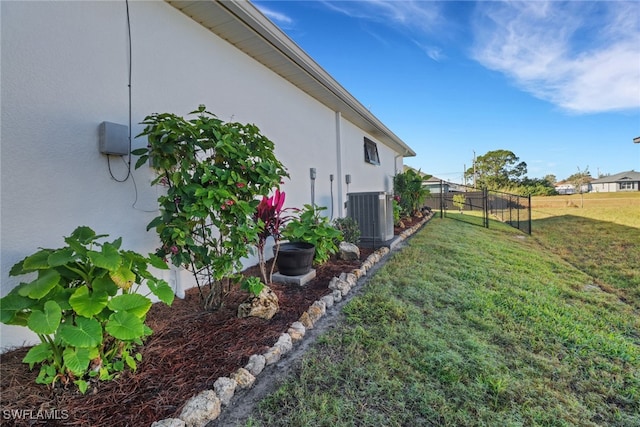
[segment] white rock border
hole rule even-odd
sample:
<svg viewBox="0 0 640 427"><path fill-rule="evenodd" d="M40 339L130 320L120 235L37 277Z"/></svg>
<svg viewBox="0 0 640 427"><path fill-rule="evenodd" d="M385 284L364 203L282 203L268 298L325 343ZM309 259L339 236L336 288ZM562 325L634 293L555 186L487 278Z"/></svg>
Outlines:
<svg viewBox="0 0 640 427"><path fill-rule="evenodd" d="M281 334L276 343L263 354L250 356L248 363L244 367L237 370L228 377L219 377L214 384L214 390L204 390L187 401L178 418L169 418L153 422L150 427L164 427L168 426L183 427L203 427L209 422L218 418L223 408L229 405L236 389L242 389L252 387L258 376L267 366L276 363L286 354L293 349L293 345L303 339L307 329L312 329L314 325L326 314L326 310L342 300L352 289L356 284L359 278L365 276L370 269L384 258L391 250L387 247L381 247L368 256L359 268L348 272L344 272L338 277L332 278L328 286L333 292L316 301L303 313L298 321L292 323L287 332ZM423 217L419 223L403 231L398 237L401 241L406 239L419 230L435 214L431 213Z"/></svg>

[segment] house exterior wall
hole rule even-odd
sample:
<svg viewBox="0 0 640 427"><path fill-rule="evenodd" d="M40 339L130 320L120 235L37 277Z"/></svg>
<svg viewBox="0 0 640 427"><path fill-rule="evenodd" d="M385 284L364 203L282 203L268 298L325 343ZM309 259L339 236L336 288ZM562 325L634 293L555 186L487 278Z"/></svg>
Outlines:
<svg viewBox="0 0 640 427"><path fill-rule="evenodd" d="M26 278L8 277L11 266L41 247L59 247L76 226L87 225L113 239L123 236L123 247L145 254L154 252L159 243L154 231L146 232L146 226L157 214L157 199L160 190L149 185L155 173L147 166L131 171L132 177L121 183L111 178L109 168L118 180L127 177L126 157L106 156L98 152L98 126L103 120L128 125L128 45L125 2L46 2L0 2L2 51L1 110L1 297ZM286 205L300 207L312 200L309 168L316 167L315 203L331 208L332 186L328 175L334 174L334 216L345 216L338 203L346 200L345 173L353 175L350 191L391 191L394 171L402 166L402 156L378 142L381 166L374 166L364 163L363 138L375 139L296 87L164 2L129 2L132 42L132 133L135 137L144 127L139 124L147 114L167 112L185 115L203 103L222 120L255 123L276 145L276 156L286 165L292 178L282 186L287 195ZM1 325L2 348L35 342L35 337L24 328ZM179 289L192 286L190 273L182 271L155 272ZM146 146L145 139L133 139L133 149Z"/></svg>
<svg viewBox="0 0 640 427"><path fill-rule="evenodd" d="M616 192L617 190L617 184L615 183L593 183L592 186L594 192Z"/></svg>
<svg viewBox="0 0 640 427"><path fill-rule="evenodd" d="M626 181L625 188L621 188L621 182L593 183L592 185L592 192L621 192L640 191L640 182L636 181Z"/></svg>

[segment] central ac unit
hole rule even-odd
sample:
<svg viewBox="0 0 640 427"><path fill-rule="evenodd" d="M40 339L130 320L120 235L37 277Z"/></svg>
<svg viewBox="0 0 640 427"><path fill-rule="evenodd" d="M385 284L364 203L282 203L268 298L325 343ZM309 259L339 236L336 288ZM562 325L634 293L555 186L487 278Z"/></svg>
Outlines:
<svg viewBox="0 0 640 427"><path fill-rule="evenodd" d="M349 216L357 221L361 234L361 240L363 243L372 242L377 242L381 243L392 239L394 231L393 216L393 196L384 192L362 192L358 193L349 193L347 210Z"/></svg>

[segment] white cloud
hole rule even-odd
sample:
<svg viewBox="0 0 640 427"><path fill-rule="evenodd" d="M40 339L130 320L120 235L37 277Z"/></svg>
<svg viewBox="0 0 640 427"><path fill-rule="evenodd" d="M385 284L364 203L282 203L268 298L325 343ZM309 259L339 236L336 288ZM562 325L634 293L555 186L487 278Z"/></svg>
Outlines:
<svg viewBox="0 0 640 427"><path fill-rule="evenodd" d="M440 47L436 46L432 40L423 42L418 40L436 34L440 35L444 32L443 28L447 25L442 12L442 3L434 1L406 0L399 1L379 0L357 0L340 2L326 1L322 2L327 8L350 17L389 27L413 39L414 43L434 61L441 61L445 56ZM372 36L381 41L381 36L369 31Z"/></svg>
<svg viewBox="0 0 640 427"><path fill-rule="evenodd" d="M437 62L442 61L446 57L441 48L430 44L426 44L414 39L413 42L433 60Z"/></svg>
<svg viewBox="0 0 640 427"><path fill-rule="evenodd" d="M254 4L260 11L262 13L281 27L285 27L289 25L293 24L293 20L288 16L282 13L274 11L265 7L264 5L258 4Z"/></svg>
<svg viewBox="0 0 640 427"><path fill-rule="evenodd" d="M478 4L478 13L473 28L476 41L474 57L486 67L506 74L522 89L541 99L551 102L566 110L577 113L590 113L640 108L640 2L551 2L483 2Z"/></svg>
<svg viewBox="0 0 640 427"><path fill-rule="evenodd" d="M396 1L382 0L359 0L357 1L346 1L342 2L322 1L328 8L354 18L363 19L386 24L397 28L398 26L405 27L422 31L432 31L435 27L440 25L442 18L438 2L430 2L411 0Z"/></svg>

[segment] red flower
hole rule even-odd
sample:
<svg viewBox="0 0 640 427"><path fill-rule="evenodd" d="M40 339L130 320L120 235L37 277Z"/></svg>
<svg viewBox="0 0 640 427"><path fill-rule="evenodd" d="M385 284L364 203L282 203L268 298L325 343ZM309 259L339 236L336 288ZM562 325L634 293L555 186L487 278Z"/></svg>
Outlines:
<svg viewBox="0 0 640 427"><path fill-rule="evenodd" d="M247 185L245 183L239 182L235 184L237 185L236 186L239 188L243 188Z"/></svg>

